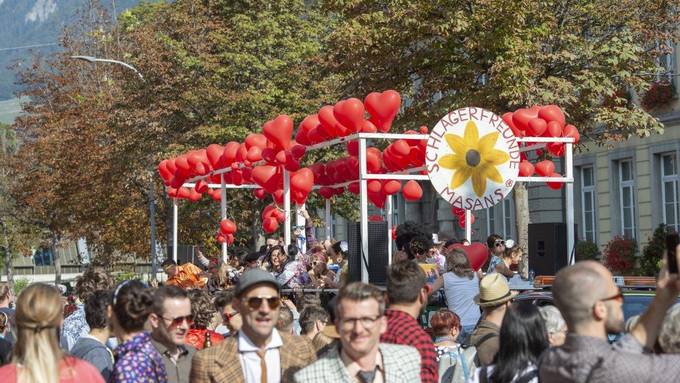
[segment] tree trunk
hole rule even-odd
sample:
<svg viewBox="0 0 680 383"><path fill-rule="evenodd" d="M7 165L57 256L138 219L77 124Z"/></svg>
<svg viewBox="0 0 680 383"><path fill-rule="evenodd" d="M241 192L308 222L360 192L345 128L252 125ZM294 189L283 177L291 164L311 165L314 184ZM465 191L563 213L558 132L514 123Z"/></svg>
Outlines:
<svg viewBox="0 0 680 383"><path fill-rule="evenodd" d="M7 235L6 227L4 223L0 222L0 226L2 226L3 235L4 239L4 243L5 255L4 260L6 272L7 282L10 288L13 289L13 273L12 254Z"/></svg>
<svg viewBox="0 0 680 383"><path fill-rule="evenodd" d="M58 242L57 236L53 234L51 244L51 250L53 255L55 271L55 286L61 285L61 261L59 253L57 251L57 240Z"/></svg>
<svg viewBox="0 0 680 383"><path fill-rule="evenodd" d="M528 257L528 227L530 220L528 197L528 191L524 182L518 182L513 189L513 193L515 205L515 214L518 238L517 236L517 243L524 247L525 253L527 256L523 257L519 266L519 272L523 278L527 278L529 272L528 267L529 262Z"/></svg>

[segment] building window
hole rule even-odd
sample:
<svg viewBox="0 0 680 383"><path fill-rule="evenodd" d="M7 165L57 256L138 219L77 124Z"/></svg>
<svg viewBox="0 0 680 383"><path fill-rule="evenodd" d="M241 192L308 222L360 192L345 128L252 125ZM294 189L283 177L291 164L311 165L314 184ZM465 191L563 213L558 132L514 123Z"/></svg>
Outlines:
<svg viewBox="0 0 680 383"><path fill-rule="evenodd" d="M661 176L662 182L663 222L669 227L677 231L680 227L680 223L678 222L679 210L680 207L678 199L678 176L676 158L676 153L670 153L661 155Z"/></svg>
<svg viewBox="0 0 680 383"><path fill-rule="evenodd" d="M581 191L582 211L583 233L583 238L588 241L595 243L596 239L595 195L594 168L591 166L581 167Z"/></svg>
<svg viewBox="0 0 680 383"><path fill-rule="evenodd" d="M507 239L512 237L512 215L511 196L509 195L504 199L502 204L503 220L503 238Z"/></svg>
<svg viewBox="0 0 680 383"><path fill-rule="evenodd" d="M488 236L495 233L495 222L494 207L489 207L491 208L487 208L487 236Z"/></svg>
<svg viewBox="0 0 680 383"><path fill-rule="evenodd" d="M635 220L635 206L634 183L634 168L633 161L629 159L630 160L621 160L618 164L619 188L621 227L621 232L625 238L631 239L635 239L636 235Z"/></svg>

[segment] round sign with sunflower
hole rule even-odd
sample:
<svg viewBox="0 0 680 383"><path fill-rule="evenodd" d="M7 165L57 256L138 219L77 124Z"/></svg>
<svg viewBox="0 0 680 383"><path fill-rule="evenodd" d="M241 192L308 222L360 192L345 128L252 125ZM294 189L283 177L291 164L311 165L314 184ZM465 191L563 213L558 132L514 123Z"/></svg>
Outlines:
<svg viewBox="0 0 680 383"><path fill-rule="evenodd" d="M450 112L435 125L428 140L426 155L426 167L433 186L441 196L455 207L470 210L486 209L503 200L513 188L519 171L520 153L518 142L511 129L499 116L485 109L473 107L467 107Z"/></svg>

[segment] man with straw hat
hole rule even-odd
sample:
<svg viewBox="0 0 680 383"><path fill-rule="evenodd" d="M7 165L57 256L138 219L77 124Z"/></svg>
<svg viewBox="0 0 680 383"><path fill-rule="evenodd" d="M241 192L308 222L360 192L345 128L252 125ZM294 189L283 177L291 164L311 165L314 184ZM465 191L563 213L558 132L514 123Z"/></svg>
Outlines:
<svg viewBox="0 0 680 383"><path fill-rule="evenodd" d="M477 348L477 356L482 366L491 365L495 356L499 349L499 341L500 327L506 311L512 300L518 293L510 290L508 283L505 277L497 272L486 276L480 280L480 292L474 299L475 303L479 305L483 312L481 320L474 331L469 342Z"/></svg>

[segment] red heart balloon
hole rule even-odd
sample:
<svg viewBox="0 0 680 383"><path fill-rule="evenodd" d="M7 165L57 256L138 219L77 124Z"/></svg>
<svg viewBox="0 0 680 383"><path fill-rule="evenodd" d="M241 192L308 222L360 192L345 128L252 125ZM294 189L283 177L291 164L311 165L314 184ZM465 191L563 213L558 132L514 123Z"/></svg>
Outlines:
<svg viewBox="0 0 680 383"><path fill-rule="evenodd" d="M275 155L275 159L277 163L282 165L286 163L287 159L286 152L285 150L281 150Z"/></svg>
<svg viewBox="0 0 680 383"><path fill-rule="evenodd" d="M401 102L400 94L393 90L388 90L381 93L373 92L366 96L364 101L367 110L371 116L371 121L373 122L380 132L384 133L390 130L392 123L400 108Z"/></svg>
<svg viewBox="0 0 680 383"><path fill-rule="evenodd" d="M227 241L227 237L220 233L218 233L215 238L216 238L216 241L220 244L226 243Z"/></svg>
<svg viewBox="0 0 680 383"><path fill-rule="evenodd" d="M260 161L263 159L262 154L262 148L257 146L252 146L248 151L246 155L246 160L252 163Z"/></svg>
<svg viewBox="0 0 680 383"><path fill-rule="evenodd" d="M278 205L282 205L283 203L284 196L284 192L282 189L278 189L273 192L272 195L274 202Z"/></svg>
<svg viewBox="0 0 680 383"><path fill-rule="evenodd" d="M526 160L524 160L520 162L519 167L519 176L522 177L531 177L534 173L535 169L532 163Z"/></svg>
<svg viewBox="0 0 680 383"><path fill-rule="evenodd" d="M183 187L182 187L178 189L177 193L177 197L183 199L188 199L191 195L190 189Z"/></svg>
<svg viewBox="0 0 680 383"><path fill-rule="evenodd" d="M510 127L516 137L524 137L525 135L525 131L520 129L516 127L515 123L513 121L513 113L511 112L506 112L502 117L503 121Z"/></svg>
<svg viewBox="0 0 680 383"><path fill-rule="evenodd" d="M283 223L285 220L285 214L283 210L277 208L272 211L272 216L276 218L279 223Z"/></svg>
<svg viewBox="0 0 680 383"><path fill-rule="evenodd" d="M233 164L236 159L237 153L241 146L239 143L233 141L227 143L224 148L222 156L220 161L223 167L230 166Z"/></svg>
<svg viewBox="0 0 680 383"><path fill-rule="evenodd" d="M465 246L462 244L455 244L451 247L462 250L466 255L468 259L473 270L477 271L486 263L489 253L487 246L481 243L474 242L469 245Z"/></svg>
<svg viewBox="0 0 680 383"><path fill-rule="evenodd" d="M363 122L362 128L361 126L360 132L367 133L375 133L378 131L376 127L371 121L365 120Z"/></svg>
<svg viewBox="0 0 680 383"><path fill-rule="evenodd" d="M189 192L190 194L188 198L191 202L196 202L200 200L202 196L202 194L197 192L193 189L190 189Z"/></svg>
<svg viewBox="0 0 680 383"><path fill-rule="evenodd" d="M578 143L580 139L580 135L576 127L572 125L566 125L563 131L563 137L571 137L575 139L575 144L577 144Z"/></svg>
<svg viewBox="0 0 680 383"><path fill-rule="evenodd" d="M238 169L237 170L233 170L230 172L231 176L231 183L235 185L239 186L243 184L243 174L242 170Z"/></svg>
<svg viewBox="0 0 680 383"><path fill-rule="evenodd" d="M322 187L319 189L319 193L323 198L327 199L330 199L335 193L333 188L327 187Z"/></svg>
<svg viewBox="0 0 680 383"><path fill-rule="evenodd" d="M560 108L556 105L547 105L539 108L539 117L543 119L547 122L554 121L558 123L562 129L564 127L566 119L564 114Z"/></svg>
<svg viewBox="0 0 680 383"><path fill-rule="evenodd" d="M405 185L402 190L402 194L405 200L410 201L416 201L421 198L423 193L422 189L418 183L414 180L410 180Z"/></svg>
<svg viewBox="0 0 680 383"><path fill-rule="evenodd" d="M293 157L295 160L299 160L305 155L306 151L306 147L302 145L293 145L291 149L291 153Z"/></svg>
<svg viewBox="0 0 680 383"><path fill-rule="evenodd" d="M188 161L186 156L183 155L176 158L175 162L177 166L178 169L186 172L190 172L191 166Z"/></svg>
<svg viewBox="0 0 680 383"><path fill-rule="evenodd" d="M307 146L313 144L309 139L308 135L311 130L319 126L320 122L317 114L308 115L299 125L297 133L295 139L299 144Z"/></svg>
<svg viewBox="0 0 680 383"><path fill-rule="evenodd" d="M206 153L208 160L214 169L220 168L220 160L224 151L224 147L220 145L215 144L211 144L206 148Z"/></svg>
<svg viewBox="0 0 680 383"><path fill-rule="evenodd" d="M550 121L549 123L548 121L546 132L545 130L544 136L549 137L561 137L562 135L562 127L558 122L554 121Z"/></svg>
<svg viewBox="0 0 680 383"><path fill-rule="evenodd" d="M168 170L167 166L168 160L162 160L158 166L158 170L159 174L164 181L168 182L170 181L172 177L172 173Z"/></svg>
<svg viewBox="0 0 680 383"><path fill-rule="evenodd" d="M372 180L368 181L367 186L369 193L380 194L382 191L382 183L378 180Z"/></svg>
<svg viewBox="0 0 680 383"><path fill-rule="evenodd" d="M297 191L292 191L292 196L293 202L294 200L296 204L301 205L305 204L308 194L306 193L301 192Z"/></svg>
<svg viewBox="0 0 680 383"><path fill-rule="evenodd" d="M453 205L451 209L453 214L457 217L464 217L466 213L465 209L459 208L454 206Z"/></svg>
<svg viewBox="0 0 680 383"><path fill-rule="evenodd" d="M308 168L302 168L291 175L290 180L290 185L292 190L300 192L306 195L308 193L312 190L314 183L314 175L312 171Z"/></svg>
<svg viewBox="0 0 680 383"><path fill-rule="evenodd" d="M266 191L263 189L260 188L253 190L253 195L258 199L263 201L266 196Z"/></svg>
<svg viewBox="0 0 680 383"><path fill-rule="evenodd" d="M371 202L378 208L383 208L385 204L385 200L386 196L381 191L377 193L374 193L369 191L368 193L368 197Z"/></svg>
<svg viewBox="0 0 680 383"><path fill-rule="evenodd" d="M279 227L279 224L276 218L270 217L263 221L263 229L266 233L271 234L277 231Z"/></svg>
<svg viewBox="0 0 680 383"><path fill-rule="evenodd" d="M257 133L250 133L246 138L244 142L246 146L246 149L249 150L253 147L257 147L261 149L262 149L266 148L267 144L267 139L264 135Z"/></svg>
<svg viewBox="0 0 680 383"><path fill-rule="evenodd" d="M553 156L560 157L564 154L565 147L563 143L556 143L552 142L547 144L547 149Z"/></svg>
<svg viewBox="0 0 680 383"><path fill-rule="evenodd" d="M350 193L357 195L360 193L360 186L359 182L354 182L350 184L349 184L347 188Z"/></svg>
<svg viewBox="0 0 680 383"><path fill-rule="evenodd" d="M380 171L382 166L382 160L381 162L382 153L376 148L369 148L366 153L366 163L367 169L369 173L376 173Z"/></svg>
<svg viewBox="0 0 680 383"><path fill-rule="evenodd" d="M389 180L383 184L383 192L388 195L392 195L395 194L401 190L401 182L400 182L396 180Z"/></svg>
<svg viewBox="0 0 680 383"><path fill-rule="evenodd" d="M352 132L359 132L363 126L364 118L364 106L360 99L353 98L340 101L333 107L333 113L338 122L349 129Z"/></svg>
<svg viewBox="0 0 680 383"><path fill-rule="evenodd" d="M254 167L252 171L252 176L253 181L271 193L281 186L279 184L278 186L277 167L268 165Z"/></svg>
<svg viewBox="0 0 680 383"><path fill-rule="evenodd" d="M234 236L233 234L230 234L226 235L226 241L228 245L232 245L234 242Z"/></svg>
<svg viewBox="0 0 680 383"><path fill-rule="evenodd" d="M177 197L178 190L177 188L169 187L167 190L168 197L173 198Z"/></svg>
<svg viewBox="0 0 680 383"><path fill-rule="evenodd" d="M288 115L279 115L273 120L267 121L263 126L263 132L267 139L278 149L289 149L293 130L293 121Z"/></svg>
<svg viewBox="0 0 680 383"><path fill-rule="evenodd" d="M237 231L237 227L235 223L232 221L228 219L222 219L220 223L220 229L223 234L233 234Z"/></svg>
<svg viewBox="0 0 680 383"><path fill-rule="evenodd" d="M276 153L273 149L269 148L265 148L261 153L263 160L271 164L272 163L276 162Z"/></svg>
<svg viewBox="0 0 680 383"><path fill-rule="evenodd" d="M512 121L517 128L522 131L527 131L529 122L531 120L538 117L538 110L527 109L521 108L514 112L512 116Z"/></svg>
<svg viewBox="0 0 680 383"><path fill-rule="evenodd" d="M200 180L195 184L194 189L195 191L199 193L203 193L208 190L208 185L205 181L201 180Z"/></svg>
<svg viewBox="0 0 680 383"><path fill-rule="evenodd" d="M535 167L535 172L541 176L546 177L554 173L555 169L555 166L553 162L549 160L545 160L538 162Z"/></svg>
<svg viewBox="0 0 680 383"><path fill-rule="evenodd" d="M334 114L334 107L329 105L323 107L319 110L318 117L322 128L329 137L342 137L346 136L350 133L350 129L341 124L337 119Z"/></svg>
<svg viewBox="0 0 680 383"><path fill-rule="evenodd" d="M547 182L547 185L550 189L557 190L561 189L564 183L560 182ZM552 177L563 177L558 173L553 173L548 176Z"/></svg>
<svg viewBox="0 0 680 383"><path fill-rule="evenodd" d="M390 145L392 147L391 151L396 155L399 156L408 156L410 152L411 148L410 147L406 141L402 139L401 139L394 142Z"/></svg>
<svg viewBox="0 0 680 383"><path fill-rule="evenodd" d="M547 122L540 118L536 118L529 120L528 124L527 133L532 136L539 137L543 135L547 128Z"/></svg>
<svg viewBox="0 0 680 383"><path fill-rule="evenodd" d="M373 222L380 222L384 221L384 218L380 215L372 215L368 217L368 221Z"/></svg>
<svg viewBox="0 0 680 383"><path fill-rule="evenodd" d="M358 157L359 153L359 142L358 140L354 140L352 141L348 141L346 144L347 152L352 156Z"/></svg>

